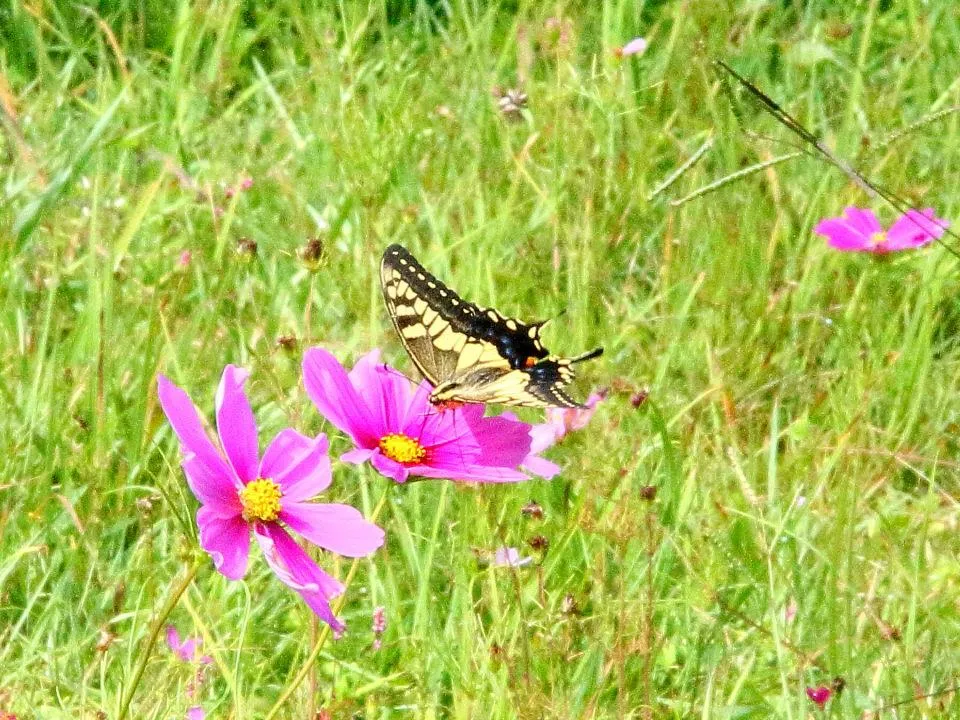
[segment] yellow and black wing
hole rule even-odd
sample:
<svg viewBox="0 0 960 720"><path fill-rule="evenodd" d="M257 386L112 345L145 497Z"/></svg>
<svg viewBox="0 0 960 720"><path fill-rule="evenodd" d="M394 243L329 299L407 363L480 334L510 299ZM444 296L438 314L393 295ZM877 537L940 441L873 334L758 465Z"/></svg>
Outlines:
<svg viewBox="0 0 960 720"><path fill-rule="evenodd" d="M402 246L394 244L385 249L381 264L381 282L384 299L396 331L414 363L428 381L435 386L433 401L487 402L540 407L581 407L560 389L574 378L571 364L600 354L600 349L573 359L553 358L539 340L543 323L527 324L465 300L431 274Z"/></svg>

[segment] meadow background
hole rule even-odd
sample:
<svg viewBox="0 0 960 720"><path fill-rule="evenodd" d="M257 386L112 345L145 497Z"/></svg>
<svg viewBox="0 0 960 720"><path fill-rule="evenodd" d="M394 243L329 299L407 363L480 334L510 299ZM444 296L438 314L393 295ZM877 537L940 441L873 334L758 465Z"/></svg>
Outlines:
<svg viewBox="0 0 960 720"><path fill-rule="evenodd" d="M327 429L303 392L299 370L303 349L321 343L346 363L379 346L389 362L413 372L382 308L377 269L383 247L399 241L466 297L525 319L555 317L546 344L567 356L603 344L604 357L583 367L578 395L603 385L611 390L591 424L546 454L565 468L557 479L501 487L429 482L397 486L367 470L335 465L335 483L325 497L372 509L385 494L386 547L359 565L343 609L348 635L330 643L277 718L958 718L960 658L958 483L960 276L958 261L938 246L882 259L831 251L811 227L849 204L873 207L887 223L896 215L819 161L802 157L746 175L678 206L670 202L751 165L791 151L789 134L744 106L745 134L709 63L718 56L758 83L871 177L944 217L957 219L960 79L960 9L952 2L505 2L401 0L307 4L251 1L62 3L12 0L0 7L0 174L0 709L21 718L116 718L152 617L195 553L194 505L179 468L180 452L155 398L158 371L185 387L209 417L223 364L244 365L263 440L289 423L308 433ZM206 562L170 618L183 633L200 636L214 660L198 698L211 718L263 718L309 653L319 630L302 601L273 578L255 551L246 581L229 584ZM129 717L183 718L193 671L160 644L152 652ZM537 560L528 568L490 568L477 553L506 544ZM525 89L529 106L519 118L504 117L492 93L495 87ZM822 711L805 695L808 686L842 686ZM638 35L649 41L647 53L618 60L614 50ZM705 155L665 190L653 191L709 140ZM372 648L371 612L387 609L382 648ZM541 521L520 513L530 500L544 508ZM302 252L312 239L322 257L306 264ZM550 543L542 555L526 544L537 535ZM323 560L341 578L349 563Z"/></svg>

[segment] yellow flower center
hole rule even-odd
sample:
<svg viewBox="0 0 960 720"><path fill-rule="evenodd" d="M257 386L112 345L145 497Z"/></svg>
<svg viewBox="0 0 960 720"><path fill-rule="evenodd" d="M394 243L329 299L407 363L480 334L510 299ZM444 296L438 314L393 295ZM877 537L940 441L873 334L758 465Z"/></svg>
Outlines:
<svg viewBox="0 0 960 720"><path fill-rule="evenodd" d="M242 517L249 522L255 521L272 522L277 519L281 510L281 505L280 501L282 494L280 486L274 481L266 478L259 478L250 482L238 493L243 507Z"/></svg>
<svg viewBox="0 0 960 720"><path fill-rule="evenodd" d="M882 231L879 231L871 234L869 242L871 246L875 247L883 243L886 239L886 233Z"/></svg>
<svg viewBox="0 0 960 720"><path fill-rule="evenodd" d="M389 458L402 464L416 464L423 460L426 454L426 450L418 441L403 434L387 434L380 439L379 446L382 452Z"/></svg>

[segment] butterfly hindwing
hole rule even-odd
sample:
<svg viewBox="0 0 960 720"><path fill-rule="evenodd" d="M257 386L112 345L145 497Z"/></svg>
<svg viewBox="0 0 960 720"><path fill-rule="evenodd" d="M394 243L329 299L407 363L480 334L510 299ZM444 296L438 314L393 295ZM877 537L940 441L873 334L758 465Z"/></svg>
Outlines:
<svg viewBox="0 0 960 720"><path fill-rule="evenodd" d="M396 331L414 363L428 381L436 387L430 399L436 403L450 401L545 407L580 407L560 389L574 378L571 363L596 355L599 351L572 360L552 358L539 339L542 323L527 324L465 300L431 274L404 247L394 244L385 250L381 265L381 282L384 299Z"/></svg>

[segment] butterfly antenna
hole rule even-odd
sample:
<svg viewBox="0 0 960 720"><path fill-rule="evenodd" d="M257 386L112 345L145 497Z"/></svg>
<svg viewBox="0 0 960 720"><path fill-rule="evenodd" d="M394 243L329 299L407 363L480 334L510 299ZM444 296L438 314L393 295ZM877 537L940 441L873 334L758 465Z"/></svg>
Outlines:
<svg viewBox="0 0 960 720"><path fill-rule="evenodd" d="M722 70L728 75L720 75L722 83L729 97L733 100L733 93L728 82L731 76L739 85L748 92L760 107L799 137L830 163L842 171L857 185L873 198L879 196L904 216L910 210L920 212L904 199L867 178L851 166L849 162L838 156L816 136L806 128L780 105L722 60L716 59L713 66ZM733 111L738 123L741 127L745 126L744 118L740 113L736 101L732 100ZM940 238L934 239L955 257L960 259L960 253ZM928 218L929 222L936 224L954 239L960 240L960 236L953 232L948 227ZM923 224L907 215L920 229L929 230Z"/></svg>
<svg viewBox="0 0 960 720"><path fill-rule="evenodd" d="M579 363L588 360L601 356L605 350L601 347L599 347L581 354L570 359L571 364Z"/></svg>

